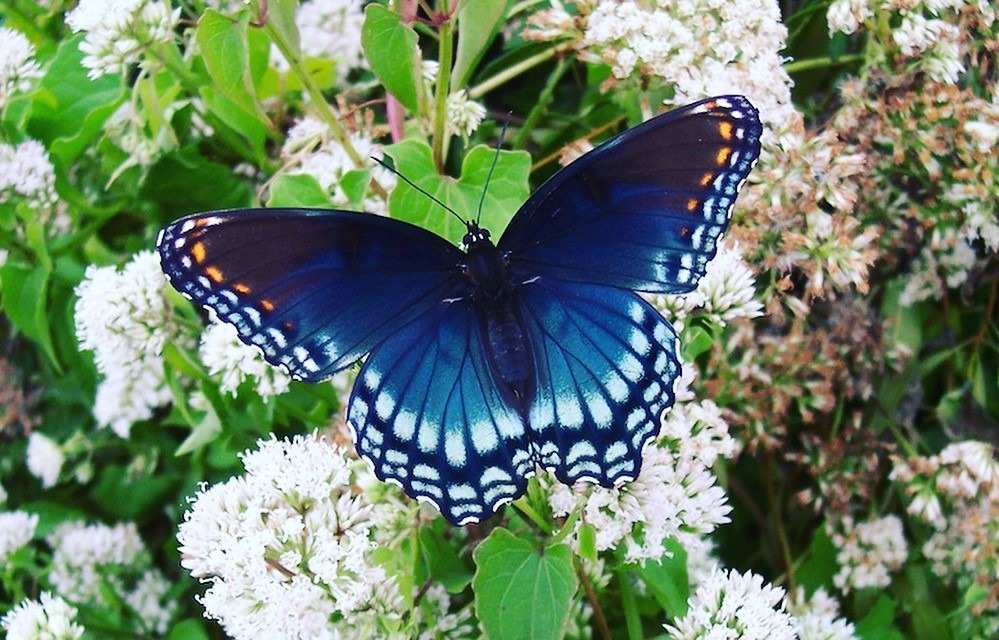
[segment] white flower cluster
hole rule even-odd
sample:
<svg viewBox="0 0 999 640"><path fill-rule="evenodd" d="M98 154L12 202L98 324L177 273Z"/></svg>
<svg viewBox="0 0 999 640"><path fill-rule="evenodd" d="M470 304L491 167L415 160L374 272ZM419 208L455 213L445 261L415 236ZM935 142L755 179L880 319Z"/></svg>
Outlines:
<svg viewBox="0 0 999 640"><path fill-rule="evenodd" d="M835 586L844 593L870 587L887 587L891 582L890 573L900 568L907 558L908 550L902 522L897 516L890 515L855 524L853 517L845 516L835 525L827 524L829 535L837 550L836 559L840 569L833 578Z"/></svg>
<svg viewBox="0 0 999 640"><path fill-rule="evenodd" d="M866 23L875 21L876 15L883 14L887 22L895 24L891 32L892 41L902 55L916 60L919 67L935 82L956 84L965 69L959 18L963 14L975 13L982 24L990 25L996 21L995 5L988 0L912 0L888 2L877 0L836 0L828 7L827 16L830 33L854 33Z"/></svg>
<svg viewBox="0 0 999 640"><path fill-rule="evenodd" d="M94 411L95 418L101 426L108 426L121 437L127 438L133 423L151 417L153 410L170 402L171 394L165 382L161 352L166 342L175 337L169 306L165 298L166 283L155 252L144 251L139 253L120 271L114 267L88 266L84 280L76 287L75 325L81 348L92 350L98 370L104 377L97 390Z"/></svg>
<svg viewBox="0 0 999 640"><path fill-rule="evenodd" d="M231 325L220 322L215 322L207 327L202 335L199 351L200 357L212 375L220 376L220 389L234 396L244 380L251 380L257 393L263 397L268 397L281 394L288 390L291 378L282 370L267 363L260 349L245 344L239 340L237 330Z"/></svg>
<svg viewBox="0 0 999 640"><path fill-rule="evenodd" d="M796 597L790 608L790 612L794 616L797 629L798 639L803 640L857 640L856 630L853 624L840 616L840 603L823 588L817 589L810 598L806 597L804 589L800 586L795 593Z"/></svg>
<svg viewBox="0 0 999 640"><path fill-rule="evenodd" d="M583 58L601 60L611 65L615 77L622 79L637 73L660 78L676 90L668 104L679 106L710 96L728 93L743 93L759 108L763 121L771 129L782 129L794 115L790 94L791 80L783 69L780 51L784 48L787 32L782 22L778 3L772 0L693 0L681 2L662 0L643 2L630 1L600 2L586 18L581 44Z"/></svg>
<svg viewBox="0 0 999 640"><path fill-rule="evenodd" d="M343 147L335 140L326 124L311 116L305 116L294 124L289 131L282 150L282 156L290 167L289 173L312 175L323 189L330 193L333 204L338 207L349 207L350 203L347 195L339 185L346 173L357 169ZM381 148L362 132L355 132L350 135L350 142L362 157L367 158L373 155L381 156ZM395 183L395 175L369 160L371 174L389 191ZM375 213L385 213L385 202L373 197L364 200L363 210Z"/></svg>
<svg viewBox="0 0 999 640"><path fill-rule="evenodd" d="M47 489L53 487L57 482L64 460L64 454L59 444L50 438L37 431L33 431L29 438L26 455L26 464L30 473L41 480L43 488Z"/></svg>
<svg viewBox="0 0 999 640"><path fill-rule="evenodd" d="M12 201L15 198L23 199L28 206L37 209L44 209L54 207L58 199L55 189L55 176L54 169L44 145L34 140L28 140L16 145L0 144L0 204Z"/></svg>
<svg viewBox="0 0 999 640"><path fill-rule="evenodd" d="M201 491L193 500L178 533L182 564L195 577L211 584L201 600L208 616L219 621L229 635L237 639L266 637L325 639L339 637L329 617L340 613L349 620L372 604L373 597L391 589L384 570L372 562L371 554L375 547L371 503L351 490L356 473L343 450L316 436L299 436L291 440L260 440L257 450L241 455L247 473Z"/></svg>
<svg viewBox="0 0 999 640"><path fill-rule="evenodd" d="M77 640L83 636L85 629L74 621L78 610L61 599L46 592L42 592L37 601L28 599L23 601L0 620L0 627L5 631L7 640Z"/></svg>
<svg viewBox="0 0 999 640"><path fill-rule="evenodd" d="M85 38L80 44L80 50L85 54L81 64L88 69L88 77L95 78L112 74L123 74L130 65L140 61L144 49L171 41L181 11L180 7L172 9L168 0L82 0L66 17L66 22L73 31L85 33Z"/></svg>
<svg viewBox="0 0 999 640"><path fill-rule="evenodd" d="M41 69L34 59L35 51L31 43L23 34L10 28L0 27L0 111L6 106L15 93L28 91L34 82L42 76Z"/></svg>
<svg viewBox="0 0 999 640"><path fill-rule="evenodd" d="M696 374L695 368L688 363L681 363L681 377L674 383L675 405L661 417L662 424L658 442L648 445L644 451L641 471L633 482L611 489L580 483L573 488L554 482L548 500L556 516L565 516L578 508L583 509L576 530L586 522L596 529L596 549L604 550L616 547L623 542L628 561L658 560L666 553L665 542L682 534L710 534L718 525L728 523L731 508L711 469L719 457L730 458L738 453L738 443L728 434L728 427L714 401L695 402L690 386Z"/></svg>
<svg viewBox="0 0 999 640"><path fill-rule="evenodd" d="M651 296L652 302L677 321L683 321L687 315L695 312L702 313L712 323L722 326L739 319L751 319L763 315L763 304L756 298L755 277L743 257L738 243L722 242L715 258L709 262L705 274L694 291L684 295L663 294Z"/></svg>
<svg viewBox="0 0 999 640"><path fill-rule="evenodd" d="M948 445L939 454L927 457L894 458L890 479L904 485L904 490L911 498L907 511L939 529L947 528L949 513L945 513L943 501L950 507L958 507L969 504L978 504L986 500L999 501L999 462L996 458L995 449L988 443L969 440Z"/></svg>
<svg viewBox="0 0 999 640"><path fill-rule="evenodd" d="M39 518L37 515L20 511L0 512L0 564L5 563L9 556L29 543L35 534Z"/></svg>
<svg viewBox="0 0 999 640"><path fill-rule="evenodd" d="M305 56L327 58L335 61L337 75L342 83L351 69L367 67L361 41L361 29L364 19L362 0L311 0L300 4L297 10L295 21L299 31L301 50ZM278 56L279 65L286 62Z"/></svg>
<svg viewBox="0 0 999 640"><path fill-rule="evenodd" d="M718 639L761 640L796 640L795 622L787 611L785 592L782 588L766 584L761 576L748 572L741 574L734 570L726 571L717 571L696 589L688 601L688 613L671 625L665 625L667 637L676 640L714 640Z"/></svg>
<svg viewBox="0 0 999 640"><path fill-rule="evenodd" d="M177 603L165 597L171 584L159 570L151 567L150 557L134 523L120 523L113 526L80 522L67 522L58 527L45 539L53 549L52 566L48 579L56 592L74 602L99 604L105 603L104 584L109 585L119 597L130 605L148 632L161 634L165 633L177 608Z"/></svg>
<svg viewBox="0 0 999 640"><path fill-rule="evenodd" d="M471 135L478 128L486 114L486 110L483 105L470 99L464 89L450 95L447 101L447 126L451 132L466 137Z"/></svg>

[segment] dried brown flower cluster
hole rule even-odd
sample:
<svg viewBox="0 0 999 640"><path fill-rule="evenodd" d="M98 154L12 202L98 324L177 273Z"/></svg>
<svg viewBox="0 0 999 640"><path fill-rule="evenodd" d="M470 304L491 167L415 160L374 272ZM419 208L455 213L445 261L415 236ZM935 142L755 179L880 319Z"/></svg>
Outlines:
<svg viewBox="0 0 999 640"><path fill-rule="evenodd" d="M26 394L21 384L20 377L11 363L6 358L0 358L0 438L11 438L29 435L39 420L32 410L32 398Z"/></svg>

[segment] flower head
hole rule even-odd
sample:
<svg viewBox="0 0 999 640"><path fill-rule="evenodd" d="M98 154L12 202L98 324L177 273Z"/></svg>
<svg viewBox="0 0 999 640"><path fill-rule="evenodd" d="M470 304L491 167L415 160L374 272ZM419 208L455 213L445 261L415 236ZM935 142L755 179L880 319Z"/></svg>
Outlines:
<svg viewBox="0 0 999 640"><path fill-rule="evenodd" d="M73 31L86 33L79 49L85 54L82 63L88 70L88 77L97 78L107 74L123 74L130 65L139 61L145 48L152 45L170 41L181 11L179 7L173 10L166 0L82 0L66 17L66 22Z"/></svg>
<svg viewBox="0 0 999 640"><path fill-rule="evenodd" d="M41 479L43 488L49 489L56 484L64 461L64 454L58 443L38 431L33 431L29 438L27 450L27 466L32 475Z"/></svg>
<svg viewBox="0 0 999 640"><path fill-rule="evenodd" d="M766 584L761 576L748 572L741 574L734 570L726 572L719 570L698 587L688 602L687 613L671 625L666 625L667 636L676 640L711 640L723 638L738 638L742 640L796 640L794 621L786 609L785 591L781 588Z"/></svg>
<svg viewBox="0 0 999 640"><path fill-rule="evenodd" d="M0 512L0 563L4 563L10 555L30 542L34 535L39 519L38 515L26 513L22 511Z"/></svg>
<svg viewBox="0 0 999 640"><path fill-rule="evenodd" d="M7 640L78 640L84 633L84 628L75 622L77 610L62 599L47 592L42 592L37 601L28 599L23 601L0 620L0 625L6 633Z"/></svg>
<svg viewBox="0 0 999 640"><path fill-rule="evenodd" d="M4 108L15 93L27 91L42 74L40 67L34 59L35 51L29 40L21 33L9 28L0 28L0 109Z"/></svg>
<svg viewBox="0 0 999 640"><path fill-rule="evenodd" d="M201 338L199 354L212 375L221 376L220 389L235 396L240 385L246 380L251 380L257 393L263 397L278 395L287 391L291 380L286 372L267 363L260 349L247 345L240 341L235 327L226 323L216 322L206 328Z"/></svg>
<svg viewBox="0 0 999 640"><path fill-rule="evenodd" d="M857 523L849 516L845 516L835 525L829 525L830 536L837 549L836 559L840 569L833 579L837 588L844 592L871 587L887 587L891 582L890 573L900 568L905 561L908 553L908 548L901 520L897 516L890 515Z"/></svg>

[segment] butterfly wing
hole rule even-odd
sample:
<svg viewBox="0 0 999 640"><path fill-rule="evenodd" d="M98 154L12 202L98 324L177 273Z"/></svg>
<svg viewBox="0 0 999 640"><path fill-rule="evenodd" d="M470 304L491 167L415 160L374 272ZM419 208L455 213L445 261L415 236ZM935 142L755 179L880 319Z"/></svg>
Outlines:
<svg viewBox="0 0 999 640"><path fill-rule="evenodd" d="M344 211L299 209L252 209L195 214L172 223L162 231L157 243L162 267L173 287L194 301L214 311L218 318L235 326L242 342L260 347L269 363L286 367L295 378L316 382L351 364L407 322L432 308L441 298L461 293L463 285L457 265L461 262L461 252L445 240L415 226L379 216Z"/></svg>
<svg viewBox="0 0 999 640"><path fill-rule="evenodd" d="M527 279L538 274L573 281L607 284L637 291L682 293L693 289L716 251L718 239L727 227L737 193L759 155L762 129L757 110L741 95L713 98L658 116L624 133L573 162L539 188L512 219L498 246L509 253L513 270Z"/></svg>
<svg viewBox="0 0 999 640"><path fill-rule="evenodd" d="M641 452L646 442L658 433L660 414L674 402L673 382L680 374L676 333L654 308L634 293L613 287L542 278L519 289L520 311L533 354L536 376L535 391L529 410L530 433L539 463L550 470L565 484L585 479L608 487L637 477L641 464Z"/></svg>
<svg viewBox="0 0 999 640"><path fill-rule="evenodd" d="M504 398L486 356L481 325L471 301L467 299L437 303L431 310L407 324L375 348L363 366L353 390L348 411L348 421L354 431L359 454L369 461L379 479L397 483L412 497L432 502L450 522L458 525L479 521L524 492L528 475L533 466L523 420L508 398Z"/></svg>

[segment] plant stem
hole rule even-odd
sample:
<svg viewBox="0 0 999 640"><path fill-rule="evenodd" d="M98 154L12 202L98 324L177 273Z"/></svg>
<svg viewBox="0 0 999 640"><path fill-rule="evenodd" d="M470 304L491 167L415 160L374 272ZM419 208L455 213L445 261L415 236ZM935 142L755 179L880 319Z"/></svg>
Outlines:
<svg viewBox="0 0 999 640"><path fill-rule="evenodd" d="M307 72L298 56L292 51L290 46L279 32L268 22L264 27L266 32L282 54L291 69L308 93L320 116L330 129L334 137L344 150L357 169L367 169L366 161L352 144L346 131L320 90L313 77ZM373 192L384 200L388 194L373 175L370 180L370 186Z"/></svg>
<svg viewBox="0 0 999 640"><path fill-rule="evenodd" d="M476 99L526 71L552 58L557 54L568 49L570 45L563 45L550 48L527 58L501 71L468 90L469 98Z"/></svg>
<svg viewBox="0 0 999 640"><path fill-rule="evenodd" d="M622 605L625 618L627 632L629 640L642 640L643 636L640 615L638 611L634 591L629 579L627 570L622 567L616 570L616 574L621 594Z"/></svg>
<svg viewBox="0 0 999 640"><path fill-rule="evenodd" d="M587 599L593 611L594 619L598 632L603 640L612 640L613 637L611 633L603 610L600 604L595 591L584 571L580 561L577 556L574 561L576 572Z"/></svg>
<svg viewBox="0 0 999 640"><path fill-rule="evenodd" d="M803 71L821 68L839 66L861 61L865 58L863 54L850 54L837 57L834 59L828 56L794 61L783 65L786 72L791 74Z"/></svg>
<svg viewBox="0 0 999 640"><path fill-rule="evenodd" d="M544 87L539 95L536 103L532 108L525 121L512 142L513 148L523 148L535 126L552 101L554 90L561 78L568 69L570 65L568 58L562 58L549 76Z"/></svg>
<svg viewBox="0 0 999 640"><path fill-rule="evenodd" d="M446 160L447 125L447 103L449 95L452 60L453 37L452 24L449 20L442 23L439 28L439 63L434 94L434 112L432 150L434 163L439 173L444 174L444 164Z"/></svg>

